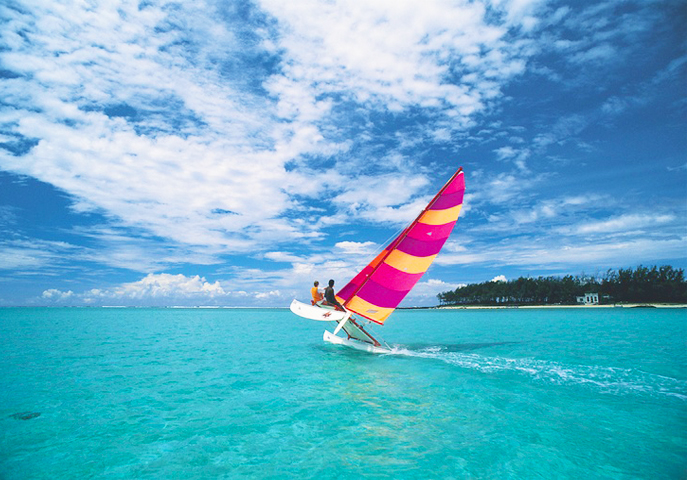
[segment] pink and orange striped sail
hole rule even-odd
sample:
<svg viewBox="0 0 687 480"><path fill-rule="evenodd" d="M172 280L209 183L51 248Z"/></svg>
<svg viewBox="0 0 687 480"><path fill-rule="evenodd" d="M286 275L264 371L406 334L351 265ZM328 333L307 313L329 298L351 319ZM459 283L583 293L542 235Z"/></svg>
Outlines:
<svg viewBox="0 0 687 480"><path fill-rule="evenodd" d="M346 308L361 316L380 324L383 323L427 270L449 237L458 218L462 206L465 187L463 171L459 169L444 186L416 219L397 237L369 264L338 292L337 298Z"/></svg>

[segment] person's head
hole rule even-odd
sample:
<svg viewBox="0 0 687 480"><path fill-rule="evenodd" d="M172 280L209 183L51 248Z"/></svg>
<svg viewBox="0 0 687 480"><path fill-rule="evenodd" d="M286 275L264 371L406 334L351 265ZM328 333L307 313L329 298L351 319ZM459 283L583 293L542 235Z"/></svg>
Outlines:
<svg viewBox="0 0 687 480"><path fill-rule="evenodd" d="M314 281L314 285L316 288L319 284L319 282L318 281Z"/></svg>
<svg viewBox="0 0 687 480"><path fill-rule="evenodd" d="M335 282L334 281L333 279L330 279L328 283L329 286L332 287L333 287Z"/></svg>

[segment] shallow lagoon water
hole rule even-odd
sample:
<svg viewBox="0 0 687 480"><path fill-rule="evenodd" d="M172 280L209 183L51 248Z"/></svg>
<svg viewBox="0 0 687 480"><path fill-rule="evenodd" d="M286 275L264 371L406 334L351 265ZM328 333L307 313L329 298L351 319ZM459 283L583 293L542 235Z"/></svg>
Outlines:
<svg viewBox="0 0 687 480"><path fill-rule="evenodd" d="M397 310L386 325L374 330L395 348L393 355L373 355L322 343L323 323L302 320L285 309L14 309L0 309L0 479L146 478L300 478L651 479L685 478L687 471L687 309Z"/></svg>

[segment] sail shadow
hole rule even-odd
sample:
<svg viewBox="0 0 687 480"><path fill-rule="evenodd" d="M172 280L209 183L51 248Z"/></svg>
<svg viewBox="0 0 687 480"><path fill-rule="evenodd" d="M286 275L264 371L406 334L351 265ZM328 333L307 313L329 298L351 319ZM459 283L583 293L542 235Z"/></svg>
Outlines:
<svg viewBox="0 0 687 480"><path fill-rule="evenodd" d="M460 352L464 352L499 346L516 345L521 342L486 342L484 343L473 343L451 344L423 343L399 344L392 347L399 349L405 349L409 351L421 353L438 353L443 352L447 353Z"/></svg>

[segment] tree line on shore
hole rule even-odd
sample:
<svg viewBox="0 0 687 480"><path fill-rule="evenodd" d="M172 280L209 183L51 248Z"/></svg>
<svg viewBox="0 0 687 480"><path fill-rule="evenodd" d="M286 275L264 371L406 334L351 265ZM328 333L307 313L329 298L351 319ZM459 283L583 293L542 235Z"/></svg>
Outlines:
<svg viewBox="0 0 687 480"><path fill-rule="evenodd" d="M577 298L587 293L598 293L600 304L629 303L687 303L687 286L683 269L676 269L670 266L652 267L640 266L634 269L630 268L615 270L610 269L599 278L586 275L576 276L568 275L561 277L523 277L509 281L491 281L463 286L451 291L439 293L437 296L441 305L573 305L577 303Z"/></svg>

